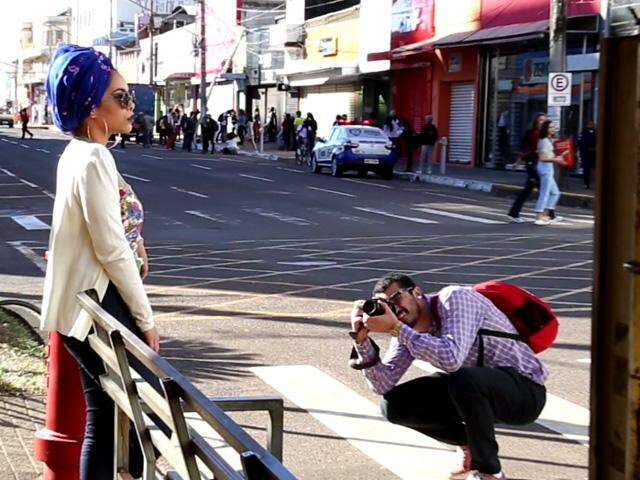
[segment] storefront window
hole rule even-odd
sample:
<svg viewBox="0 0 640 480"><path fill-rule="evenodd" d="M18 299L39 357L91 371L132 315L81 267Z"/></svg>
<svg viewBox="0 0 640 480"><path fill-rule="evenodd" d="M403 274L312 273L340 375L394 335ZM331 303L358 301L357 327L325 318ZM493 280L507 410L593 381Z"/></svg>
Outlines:
<svg viewBox="0 0 640 480"><path fill-rule="evenodd" d="M489 82L487 90L483 156L483 162L486 167L501 168L517 160L522 139L536 114L547 110L548 50L540 50L510 54L492 53L489 60ZM563 109L563 122L562 135L576 137L589 120L594 119L595 72L573 72L572 105Z"/></svg>

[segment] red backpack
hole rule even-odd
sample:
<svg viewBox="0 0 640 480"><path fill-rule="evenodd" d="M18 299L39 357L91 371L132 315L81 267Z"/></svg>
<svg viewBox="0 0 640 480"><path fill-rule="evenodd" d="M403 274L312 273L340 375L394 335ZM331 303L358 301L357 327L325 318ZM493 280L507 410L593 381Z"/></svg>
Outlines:
<svg viewBox="0 0 640 480"><path fill-rule="evenodd" d="M497 281L489 281L472 286L473 290L488 298L495 306L507 316L517 331L517 334L486 329L479 329L478 334L480 339L478 357L478 365L483 366L484 348L483 336L491 336L514 339L525 342L536 353L540 353L552 345L557 336L559 325L558 319L547 304L535 295L515 285ZM431 300L431 313L439 324L440 318L437 309L438 295L432 295Z"/></svg>

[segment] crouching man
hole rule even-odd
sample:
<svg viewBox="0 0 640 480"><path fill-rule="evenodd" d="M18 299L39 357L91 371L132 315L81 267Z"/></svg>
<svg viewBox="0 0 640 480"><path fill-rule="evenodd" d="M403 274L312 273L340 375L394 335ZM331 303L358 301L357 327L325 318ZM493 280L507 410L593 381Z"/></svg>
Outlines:
<svg viewBox="0 0 640 480"><path fill-rule="evenodd" d="M485 329L513 334L516 330L507 317L484 296L467 287L451 286L445 288L436 296L428 296L406 275L391 273L376 282L373 293L381 310L369 316L363 312L364 301L356 301L351 316L358 368L362 370L371 389L384 397L381 403L382 413L390 422L406 426L438 440L459 447L460 463L451 473L451 479L483 480L507 479L500 466L494 428L495 423L519 425L531 423L537 419L546 401L545 381L548 374L545 367L526 343L514 339L483 335L479 338L479 331ZM444 372L397 384L415 358L428 362ZM378 347L367 337L370 331L390 334L392 342L382 361L378 355Z"/></svg>

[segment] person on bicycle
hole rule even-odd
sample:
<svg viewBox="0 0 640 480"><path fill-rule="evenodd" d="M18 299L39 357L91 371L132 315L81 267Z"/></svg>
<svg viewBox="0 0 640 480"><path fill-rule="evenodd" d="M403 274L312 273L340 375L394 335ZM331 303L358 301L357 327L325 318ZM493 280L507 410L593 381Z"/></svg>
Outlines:
<svg viewBox="0 0 640 480"><path fill-rule="evenodd" d="M298 147L296 152L297 154L298 161L301 162L305 160L311 150L310 141L312 136L311 129L311 125L308 119L301 124L297 127L296 134L296 143Z"/></svg>

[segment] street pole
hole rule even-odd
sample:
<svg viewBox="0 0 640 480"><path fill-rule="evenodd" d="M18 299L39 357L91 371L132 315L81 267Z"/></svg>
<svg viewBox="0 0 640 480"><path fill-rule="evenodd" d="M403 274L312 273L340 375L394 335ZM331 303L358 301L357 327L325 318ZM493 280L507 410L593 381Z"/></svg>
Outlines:
<svg viewBox="0 0 640 480"><path fill-rule="evenodd" d="M154 51L153 40L154 18L154 0L150 0L149 26L149 60L149 83L153 88L154 80L154 67L153 69L154 61Z"/></svg>
<svg viewBox="0 0 640 480"><path fill-rule="evenodd" d="M206 58L206 24L205 20L206 4L206 0L200 0L201 15L200 16L200 57L200 74L201 78L200 87L200 98L201 122L207 112L206 77L206 71L207 67Z"/></svg>
<svg viewBox="0 0 640 480"><path fill-rule="evenodd" d="M567 0L551 0L550 5L549 38L549 72L566 72L566 40L567 18ZM548 108L548 117L554 121L558 133L562 135L562 107L553 106Z"/></svg>

